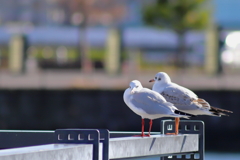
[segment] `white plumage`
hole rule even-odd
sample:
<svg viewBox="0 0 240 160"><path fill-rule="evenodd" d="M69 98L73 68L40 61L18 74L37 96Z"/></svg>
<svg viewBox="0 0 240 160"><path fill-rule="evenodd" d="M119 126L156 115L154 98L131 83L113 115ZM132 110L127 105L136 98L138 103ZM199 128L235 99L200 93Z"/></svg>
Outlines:
<svg viewBox="0 0 240 160"><path fill-rule="evenodd" d="M175 107L176 107L180 110L191 114L198 115L208 115L217 116L226 115L226 114L222 112L227 112L231 113L231 111L221 109L210 106L209 103L204 100L205 99L198 98L198 96L190 90L175 83L172 83L170 78L167 74L163 72L160 72L156 74L154 79L150 80L150 82L154 82L152 89L153 90L161 94L168 102L173 103Z"/></svg>
<svg viewBox="0 0 240 160"><path fill-rule="evenodd" d="M176 107L171 103L167 102L163 96L154 91L147 88L143 88L141 84L138 80L134 80L130 82L129 87L129 88L125 90L123 97L124 101L129 108L134 112L140 116L142 117L143 123L142 125L144 125L144 119L150 119L150 123L149 136L150 136L151 127L152 123L152 119L154 119L164 117L182 117L187 118L192 115L178 111ZM143 133L143 128L142 130L142 135L140 136L144 136Z"/></svg>

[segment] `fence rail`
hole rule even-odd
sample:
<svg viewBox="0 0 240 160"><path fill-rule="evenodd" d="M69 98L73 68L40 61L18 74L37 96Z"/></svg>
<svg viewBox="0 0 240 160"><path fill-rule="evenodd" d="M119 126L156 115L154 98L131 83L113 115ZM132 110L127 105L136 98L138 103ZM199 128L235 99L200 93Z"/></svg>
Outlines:
<svg viewBox="0 0 240 160"><path fill-rule="evenodd" d="M73 160L77 159L92 160L125 159L130 158L134 158L159 156L159 159L163 160L167 159L176 160L174 159L183 160L187 159L191 160L195 159L200 160L204 160L204 124L200 121L180 121L180 135L170 135L160 134L142 138L140 137L126 136L126 131L123 137L111 138L108 137L114 137L114 134L119 136L120 132L116 133L116 132L109 133L108 130L99 129L60 129L55 131L47 131L43 132L39 131L0 131L0 140L5 138L4 143L1 143L1 148L9 148L0 150L0 160L13 160L11 159L20 160L43 160L41 159L50 160L64 160L66 159ZM172 132L174 127L174 121L162 121L162 133ZM9 139L11 143L6 143L7 139ZM42 139L46 139L41 144L40 143ZM11 139L16 142L16 144L10 140ZM14 147L20 147L21 148L11 148ZM8 145L12 143L12 146Z"/></svg>

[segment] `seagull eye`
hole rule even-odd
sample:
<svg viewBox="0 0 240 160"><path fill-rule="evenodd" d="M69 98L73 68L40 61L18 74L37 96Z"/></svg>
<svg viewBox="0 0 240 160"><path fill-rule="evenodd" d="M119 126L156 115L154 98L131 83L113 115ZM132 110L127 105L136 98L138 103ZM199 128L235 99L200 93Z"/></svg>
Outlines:
<svg viewBox="0 0 240 160"><path fill-rule="evenodd" d="M154 78L157 79L157 77Z"/></svg>
<svg viewBox="0 0 240 160"><path fill-rule="evenodd" d="M158 78L158 80L161 80L161 78Z"/></svg>
<svg viewBox="0 0 240 160"><path fill-rule="evenodd" d="M136 86L137 89L139 86Z"/></svg>

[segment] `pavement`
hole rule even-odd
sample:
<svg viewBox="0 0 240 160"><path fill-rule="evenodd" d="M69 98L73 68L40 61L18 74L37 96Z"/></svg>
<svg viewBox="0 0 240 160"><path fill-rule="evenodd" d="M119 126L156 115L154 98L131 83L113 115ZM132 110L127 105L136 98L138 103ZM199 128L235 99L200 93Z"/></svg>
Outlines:
<svg viewBox="0 0 240 160"><path fill-rule="evenodd" d="M153 87L149 80L155 77L156 72L140 72L140 71L132 73L126 72L116 75L109 75L102 71L98 71L90 73L83 73L79 70L49 70L43 71L39 70L39 71L30 72L22 74L13 74L7 71L0 71L0 88L5 89L99 89L122 90L127 88L130 81L136 79L142 82L143 86L149 88ZM172 80L174 82L193 90L240 90L240 74L233 74L214 76L210 76L205 74L193 73L169 73Z"/></svg>

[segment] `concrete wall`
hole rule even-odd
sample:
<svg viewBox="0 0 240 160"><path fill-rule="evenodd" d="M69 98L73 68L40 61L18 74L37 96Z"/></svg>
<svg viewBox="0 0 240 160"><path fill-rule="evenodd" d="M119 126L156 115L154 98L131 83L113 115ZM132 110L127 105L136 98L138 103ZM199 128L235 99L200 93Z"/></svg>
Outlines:
<svg viewBox="0 0 240 160"><path fill-rule="evenodd" d="M132 112L125 104L122 97L124 91L94 90L0 90L0 129L13 129L48 130L53 130L63 128L105 128L111 131L140 131L141 127L141 118ZM206 150L227 151L237 151L240 141L239 137L240 133L240 129L239 125L240 119L240 91L195 91L199 96L210 102L212 106L218 107L234 111L235 112L228 117L220 117L201 116L191 119L204 120L206 127ZM159 131L160 119L153 121L153 131ZM148 121L146 121L146 131L148 128Z"/></svg>

